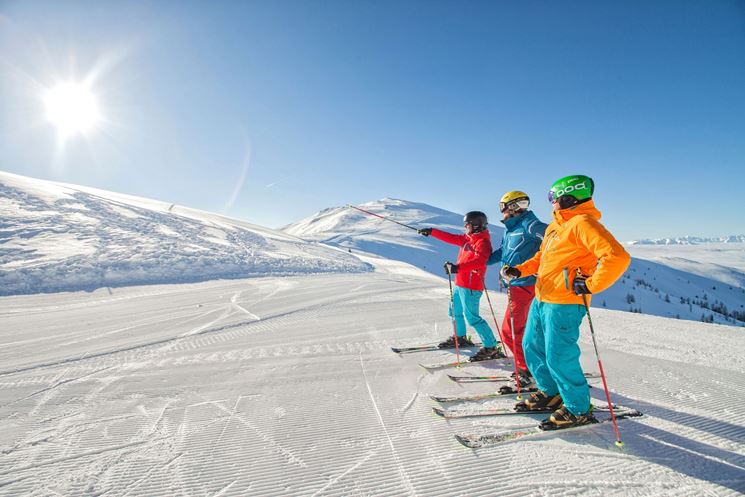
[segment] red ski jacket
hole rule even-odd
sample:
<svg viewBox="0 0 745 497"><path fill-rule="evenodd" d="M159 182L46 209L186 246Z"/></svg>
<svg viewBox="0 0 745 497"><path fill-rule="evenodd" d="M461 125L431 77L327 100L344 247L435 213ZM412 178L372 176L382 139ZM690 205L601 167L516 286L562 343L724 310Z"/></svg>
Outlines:
<svg viewBox="0 0 745 497"><path fill-rule="evenodd" d="M431 236L447 243L458 245L460 248L457 260L458 271L455 275L455 284L461 287L480 291L484 291L484 280L486 273L486 263L492 251L492 247L488 230L468 235L456 235L432 228Z"/></svg>

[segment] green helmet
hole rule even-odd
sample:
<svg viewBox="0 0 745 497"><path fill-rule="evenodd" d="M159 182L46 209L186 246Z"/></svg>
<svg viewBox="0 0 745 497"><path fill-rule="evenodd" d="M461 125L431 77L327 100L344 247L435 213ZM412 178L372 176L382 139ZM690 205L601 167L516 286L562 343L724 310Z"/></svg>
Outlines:
<svg viewBox="0 0 745 497"><path fill-rule="evenodd" d="M562 178L554 182L549 192L548 196L550 203L559 202L561 208L566 208L591 199L594 191L594 182L590 177L583 175L571 175Z"/></svg>

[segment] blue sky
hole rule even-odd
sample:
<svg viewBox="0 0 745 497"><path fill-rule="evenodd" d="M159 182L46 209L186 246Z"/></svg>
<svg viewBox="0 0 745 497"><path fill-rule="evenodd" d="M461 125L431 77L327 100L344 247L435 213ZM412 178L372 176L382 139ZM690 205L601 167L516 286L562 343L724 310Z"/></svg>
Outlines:
<svg viewBox="0 0 745 497"><path fill-rule="evenodd" d="M646 237L745 234L745 2L730 1L446 2L343 1L187 2L45 2L28 0L0 2L0 169L29 176L83 184L219 212L275 228L327 207L391 197L420 201L458 212L480 209L496 219L498 198L509 189L528 191L539 216L548 218L547 189L556 178L573 173L589 174L596 180L596 202L608 227L622 240ZM105 123L87 137L71 137L61 149L55 130L45 119L38 92L60 80L91 75Z"/></svg>

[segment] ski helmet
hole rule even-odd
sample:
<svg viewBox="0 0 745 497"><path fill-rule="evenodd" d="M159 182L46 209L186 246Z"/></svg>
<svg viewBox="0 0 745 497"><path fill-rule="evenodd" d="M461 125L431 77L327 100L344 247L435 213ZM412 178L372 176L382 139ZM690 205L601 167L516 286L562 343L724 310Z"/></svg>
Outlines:
<svg viewBox="0 0 745 497"><path fill-rule="evenodd" d="M594 182L590 177L583 175L571 175L562 178L554 182L548 194L548 198L551 203L558 202L561 209L573 206L590 200L594 191Z"/></svg>
<svg viewBox="0 0 745 497"><path fill-rule="evenodd" d="M472 225L473 232L477 233L483 231L487 226L488 222L487 217L483 212L479 211L469 211L464 217L464 225Z"/></svg>
<svg viewBox="0 0 745 497"><path fill-rule="evenodd" d="M511 191L504 194L501 198L499 204L499 208L500 212L504 212L507 210L514 212L521 210L527 210L529 206L530 200L527 194L521 191Z"/></svg>

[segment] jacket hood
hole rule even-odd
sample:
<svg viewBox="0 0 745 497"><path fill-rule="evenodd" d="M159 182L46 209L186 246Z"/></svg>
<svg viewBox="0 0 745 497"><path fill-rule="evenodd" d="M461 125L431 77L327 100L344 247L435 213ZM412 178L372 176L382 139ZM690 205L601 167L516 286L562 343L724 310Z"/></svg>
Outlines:
<svg viewBox="0 0 745 497"><path fill-rule="evenodd" d="M597 220L601 219L602 213L594 206L594 200L590 199L589 201L564 209L552 211L552 215L555 221L559 225L563 224L573 217L581 215L587 215Z"/></svg>

